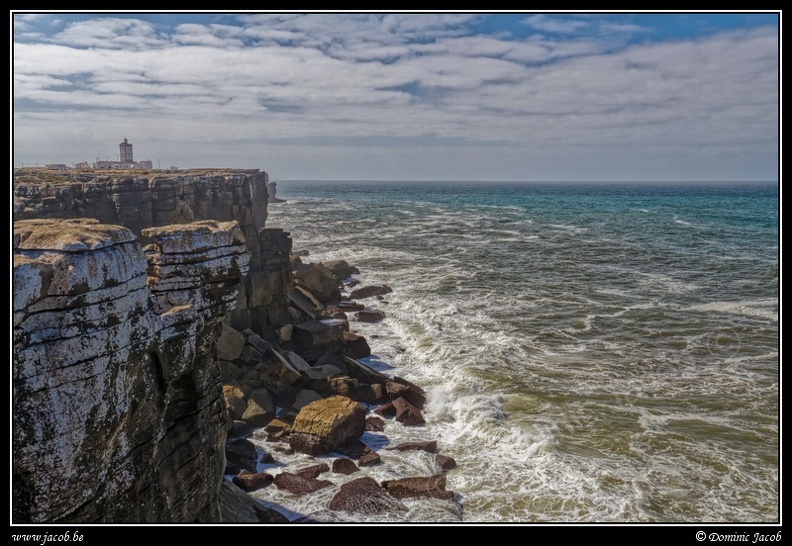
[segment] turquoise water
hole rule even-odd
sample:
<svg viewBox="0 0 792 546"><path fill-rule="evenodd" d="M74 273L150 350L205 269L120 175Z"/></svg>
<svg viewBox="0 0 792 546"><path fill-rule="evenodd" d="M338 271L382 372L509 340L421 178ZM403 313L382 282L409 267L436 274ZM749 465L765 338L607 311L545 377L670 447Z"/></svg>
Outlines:
<svg viewBox="0 0 792 546"><path fill-rule="evenodd" d="M448 474L448 488L458 492L458 506L444 506L441 501L413 501L407 518L412 521L551 522L766 522L779 520L779 305L778 186L764 184L686 185L321 182L278 182L278 195L288 202L270 206L267 224L291 231L295 249L310 250L306 262L343 258L360 268L362 282L389 284L395 291L377 305L388 315L380 325L354 324L389 371L425 386L430 396L427 427L416 430L390 424L385 434L394 439L438 439L442 452L455 458L460 466ZM431 472L430 463L415 458L390 461L394 468ZM321 501L293 500L293 510L321 510ZM374 478L387 479L389 469L374 469ZM292 499L271 499L288 506Z"/></svg>

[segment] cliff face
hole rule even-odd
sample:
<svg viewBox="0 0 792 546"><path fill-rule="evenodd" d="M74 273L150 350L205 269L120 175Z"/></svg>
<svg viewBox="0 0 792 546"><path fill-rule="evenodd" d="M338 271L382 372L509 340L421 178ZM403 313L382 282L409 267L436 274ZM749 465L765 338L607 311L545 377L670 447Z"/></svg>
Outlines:
<svg viewBox="0 0 792 546"><path fill-rule="evenodd" d="M250 259L242 224L210 221L142 230L142 235L153 243L144 248L129 228L84 220L22 220L14 223L13 312L13 516L15 521L105 521L120 522L187 521L220 521L218 497L223 470L227 417L221 391L216 345L224 316L234 308ZM54 200L41 199L41 213L63 204L62 194ZM106 214L130 214L126 205ZM147 211L137 225L146 223Z"/></svg>
<svg viewBox="0 0 792 546"><path fill-rule="evenodd" d="M252 329L268 339L275 339L275 330L288 322L288 302L286 291L290 278L288 259L291 248L291 240L287 233L277 230L263 229L266 222L269 180L267 173L259 170L190 170L173 173L158 171L115 171L96 173L86 172L58 174L20 168L14 174L13 220L42 219L94 218L102 223L123 225L146 241L145 228L204 220L237 221L251 255L250 270L239 289L239 302L229 319L236 329Z"/></svg>

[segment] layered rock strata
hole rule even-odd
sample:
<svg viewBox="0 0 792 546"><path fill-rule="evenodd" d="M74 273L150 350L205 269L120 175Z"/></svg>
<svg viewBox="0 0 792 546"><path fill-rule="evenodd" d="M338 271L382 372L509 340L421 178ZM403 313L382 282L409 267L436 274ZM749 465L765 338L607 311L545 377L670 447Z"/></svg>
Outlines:
<svg viewBox="0 0 792 546"><path fill-rule="evenodd" d="M222 394L216 347L224 316L234 307L241 281L248 269L249 255L241 226L235 222L202 222L145 231L152 244L144 250L130 228L79 220L27 220L14 223L13 312L13 447L12 462L13 520L19 522L89 522L220 521L219 490L224 469L227 416Z"/></svg>

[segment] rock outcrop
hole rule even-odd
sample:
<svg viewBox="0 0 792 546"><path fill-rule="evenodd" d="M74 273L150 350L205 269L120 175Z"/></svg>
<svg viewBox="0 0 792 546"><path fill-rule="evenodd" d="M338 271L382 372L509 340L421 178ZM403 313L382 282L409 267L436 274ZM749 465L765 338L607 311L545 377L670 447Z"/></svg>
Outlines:
<svg viewBox="0 0 792 546"><path fill-rule="evenodd" d="M151 244L144 250L131 229L90 220L36 220L15 221L13 245L13 447L12 460L13 520L19 522L91 522L220 521L219 493L225 461L227 415L222 395L216 347L224 316L233 308L250 259L242 228L235 222L200 222L144 231ZM131 215L135 180L118 185L117 201L109 200L118 214ZM56 191L50 200L42 202L40 213L65 201ZM86 191L80 195L85 209L96 194Z"/></svg>

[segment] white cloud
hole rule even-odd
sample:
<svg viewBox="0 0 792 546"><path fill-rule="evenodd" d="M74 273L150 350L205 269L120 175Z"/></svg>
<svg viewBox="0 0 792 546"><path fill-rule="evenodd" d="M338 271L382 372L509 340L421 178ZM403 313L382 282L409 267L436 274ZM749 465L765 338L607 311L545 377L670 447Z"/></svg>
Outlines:
<svg viewBox="0 0 792 546"><path fill-rule="evenodd" d="M63 140L64 131L79 135L69 146L100 148L106 135L125 134L139 146L148 140L159 155L183 156L186 145L201 148L200 161L224 162L242 149L257 156L262 142L283 144L321 138L325 142L361 138L375 146L378 138L387 137L395 154L413 138L512 150L502 156L516 162L521 150L551 157L574 148L576 157L628 154L635 158L649 150L684 157L694 149L712 154L764 154L777 136L778 40L776 29L731 32L694 40L636 45L608 53L611 43L592 38L558 40L535 36L519 40L502 35L473 35L465 24L472 16L311 15L261 15L240 17L245 26L185 23L168 33L150 23L133 19L105 18L70 24L49 43L16 43L14 49L15 151L32 155ZM557 24L548 16L535 16L533 25Z"/></svg>

